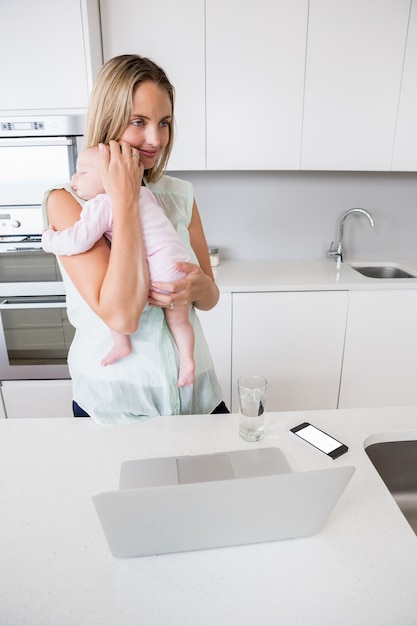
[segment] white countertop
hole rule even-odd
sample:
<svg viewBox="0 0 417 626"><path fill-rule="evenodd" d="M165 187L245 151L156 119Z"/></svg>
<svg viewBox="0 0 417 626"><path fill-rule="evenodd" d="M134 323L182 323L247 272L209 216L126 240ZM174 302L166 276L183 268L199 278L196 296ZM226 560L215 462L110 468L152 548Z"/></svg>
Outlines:
<svg viewBox="0 0 417 626"><path fill-rule="evenodd" d="M417 260L373 261L356 260L343 262L339 268L336 262L330 259L321 260L260 260L222 261L219 266L213 268L217 284L222 292L281 291L320 290L417 289L417 278L391 279L374 279L362 275L351 267L350 263L364 266L369 265L389 265L407 270L411 273L417 275Z"/></svg>
<svg viewBox="0 0 417 626"><path fill-rule="evenodd" d="M118 427L102 427L87 419L42 419L0 420L0 625L5 626L98 626L203 626L344 625L391 626L399 624L415 626L417 618L417 539L364 452L364 444L376 441L417 437L417 407L406 408L275 413L267 414L267 434L260 444L246 444L237 435L237 415L186 416L153 418L141 424ZM293 471L353 464L357 470L321 533L312 537L270 543L124 560L112 558L90 498L95 492L117 488L121 462L128 459L203 453L245 448L255 445L281 447ZM303 421L310 421L349 445L349 452L334 461L289 433L289 428Z"/></svg>

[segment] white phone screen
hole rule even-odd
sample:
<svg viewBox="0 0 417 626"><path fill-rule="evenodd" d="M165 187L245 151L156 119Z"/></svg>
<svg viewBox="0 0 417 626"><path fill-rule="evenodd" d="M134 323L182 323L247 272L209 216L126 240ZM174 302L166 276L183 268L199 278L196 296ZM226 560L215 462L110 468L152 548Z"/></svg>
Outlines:
<svg viewBox="0 0 417 626"><path fill-rule="evenodd" d="M327 454L340 447L342 444L325 433L311 425L309 425L297 431L296 434L305 440L321 450Z"/></svg>

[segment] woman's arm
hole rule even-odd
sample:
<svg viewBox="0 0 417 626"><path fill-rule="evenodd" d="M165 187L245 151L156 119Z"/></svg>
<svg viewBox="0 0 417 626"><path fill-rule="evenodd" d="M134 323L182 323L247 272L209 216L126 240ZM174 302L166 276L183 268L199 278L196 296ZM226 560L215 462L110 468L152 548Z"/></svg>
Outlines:
<svg viewBox="0 0 417 626"><path fill-rule="evenodd" d="M191 245L197 257L199 265L183 262L179 262L175 264L178 269L186 273L186 277L178 281L170 283L155 282L151 286L170 292L167 294L151 291L150 303L158 306L167 307L171 304L186 304L193 303L196 308L203 310L209 310L217 304L219 297L219 289L215 283L211 266L207 243L198 209L194 200L191 220L188 228L190 236Z"/></svg>
<svg viewBox="0 0 417 626"><path fill-rule="evenodd" d="M81 295L92 309L112 330L125 334L130 334L136 330L140 316L147 301L149 285L148 269L143 243L138 203L139 193L143 170L137 158L131 158L132 148L128 143L111 141L108 147L100 146L101 156L101 172L105 190L111 197L113 212L113 226L112 245L110 249L103 237L88 251L79 255L59 257L63 266ZM69 193L63 190L56 190L50 194L47 207L49 221L56 229L61 230L73 225L79 218L81 207Z"/></svg>

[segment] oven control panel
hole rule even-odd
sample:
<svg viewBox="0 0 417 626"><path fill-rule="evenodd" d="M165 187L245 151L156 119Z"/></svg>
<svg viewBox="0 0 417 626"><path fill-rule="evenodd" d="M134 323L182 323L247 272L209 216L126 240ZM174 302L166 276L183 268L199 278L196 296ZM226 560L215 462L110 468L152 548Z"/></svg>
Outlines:
<svg viewBox="0 0 417 626"><path fill-rule="evenodd" d="M73 114L71 115L46 115L42 117L34 116L16 116L0 117L0 138L46 136L54 137L77 136L81 136L84 134L85 120L85 115L81 114Z"/></svg>
<svg viewBox="0 0 417 626"><path fill-rule="evenodd" d="M29 131L44 130L46 124L42 121L23 121L19 122L7 121L3 121L0 126L2 131L7 131L11 132L20 131Z"/></svg>
<svg viewBox="0 0 417 626"><path fill-rule="evenodd" d="M13 237L24 238L30 236L40 236L45 227L43 224L42 209L39 205L29 206L26 205L21 207L17 206L10 207L10 209L6 206L0 206L0 239Z"/></svg>

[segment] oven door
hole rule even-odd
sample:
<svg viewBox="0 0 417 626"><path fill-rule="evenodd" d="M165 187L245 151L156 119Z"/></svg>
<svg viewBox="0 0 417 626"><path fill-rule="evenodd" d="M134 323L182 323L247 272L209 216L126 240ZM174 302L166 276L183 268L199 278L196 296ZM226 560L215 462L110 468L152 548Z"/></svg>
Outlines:
<svg viewBox="0 0 417 626"><path fill-rule="evenodd" d="M0 243L0 294L15 295L35 295L64 294L65 292L58 263L54 254L45 253L41 248L30 249L31 244L27 244L20 242L13 242L9 239ZM25 249L24 245L29 245ZM38 246L41 244L33 244Z"/></svg>
<svg viewBox="0 0 417 626"><path fill-rule="evenodd" d="M67 362L68 351L74 335L74 329L69 322L66 313L66 300L64 295L26 296L0 297L0 380L6 380L65 379L70 377Z"/></svg>
<svg viewBox="0 0 417 626"><path fill-rule="evenodd" d="M75 170L77 151L77 137L15 137L5 139L0 137L0 169L1 173L0 188L0 203L3 207L21 205L41 205L45 191L56 184L68 182ZM28 234L11 222L9 231L2 229L3 234ZM4 208L3 212L8 213Z"/></svg>

